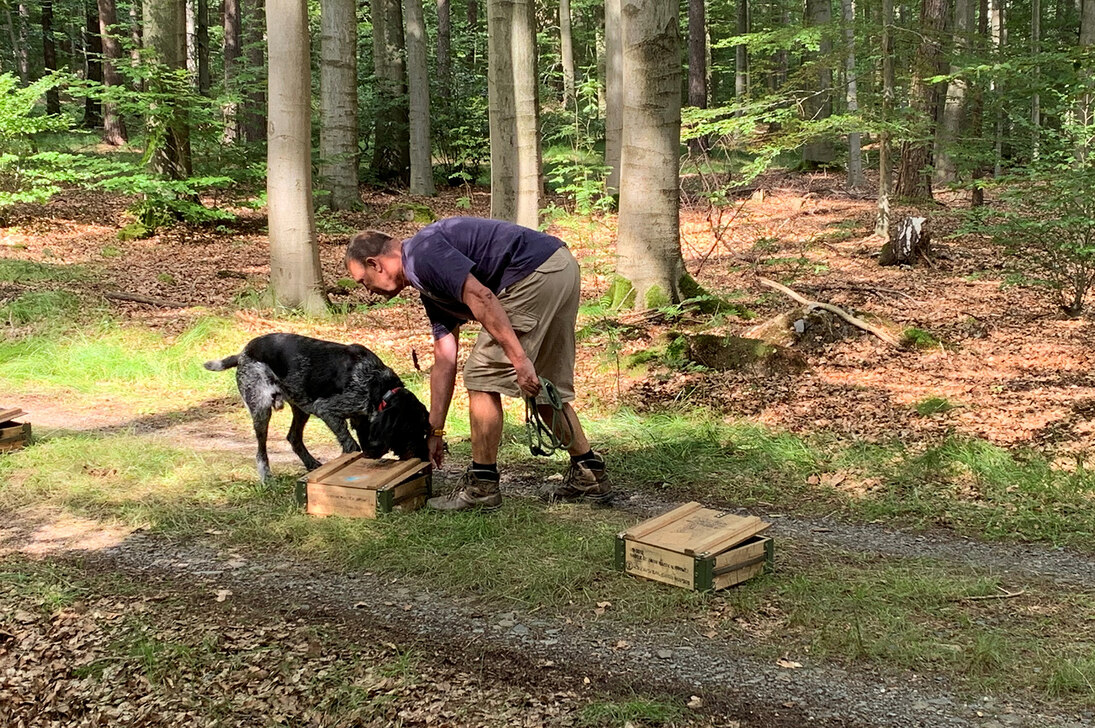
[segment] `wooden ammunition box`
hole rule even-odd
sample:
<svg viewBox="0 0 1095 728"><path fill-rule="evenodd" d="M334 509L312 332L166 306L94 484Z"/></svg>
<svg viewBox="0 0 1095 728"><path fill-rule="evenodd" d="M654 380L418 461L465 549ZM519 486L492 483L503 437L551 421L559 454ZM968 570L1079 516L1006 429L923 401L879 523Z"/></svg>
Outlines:
<svg viewBox="0 0 1095 728"><path fill-rule="evenodd" d="M26 414L20 408L6 408L0 407L0 453L22 449L31 441L31 423L18 421Z"/></svg>
<svg viewBox="0 0 1095 728"><path fill-rule="evenodd" d="M432 493L432 469L429 464L417 459L406 460L370 459L359 453L349 453L329 462L308 474L297 485L297 500L306 507L306 513L319 516L337 515L351 517L375 518L380 514L394 512L408 512L421 508Z"/></svg>
<svg viewBox="0 0 1095 728"><path fill-rule="evenodd" d="M756 517L743 517L702 507L700 503L692 502L636 525L618 535L616 543L616 566L628 574L693 590L708 591L726 588L742 582L770 569L773 563L774 549L772 539L761 535L771 525Z"/></svg>

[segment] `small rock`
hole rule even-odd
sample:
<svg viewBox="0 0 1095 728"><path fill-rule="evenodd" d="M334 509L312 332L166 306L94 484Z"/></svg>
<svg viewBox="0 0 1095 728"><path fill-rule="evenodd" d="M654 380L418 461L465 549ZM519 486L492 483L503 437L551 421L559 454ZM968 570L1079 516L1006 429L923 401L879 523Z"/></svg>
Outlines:
<svg viewBox="0 0 1095 728"><path fill-rule="evenodd" d="M657 651L657 656L662 659L669 659L673 657L673 650L663 649Z"/></svg>
<svg viewBox="0 0 1095 728"><path fill-rule="evenodd" d="M522 624L516 624L511 630L513 634L522 636L529 634L529 628Z"/></svg>

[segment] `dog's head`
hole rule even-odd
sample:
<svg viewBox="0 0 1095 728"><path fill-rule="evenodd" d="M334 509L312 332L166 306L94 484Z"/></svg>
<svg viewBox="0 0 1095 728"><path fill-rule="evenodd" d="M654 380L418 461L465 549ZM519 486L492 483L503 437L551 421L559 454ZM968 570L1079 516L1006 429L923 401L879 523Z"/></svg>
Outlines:
<svg viewBox="0 0 1095 728"><path fill-rule="evenodd" d="M427 440L430 431L428 410L413 393L403 387L396 387L387 392L377 407L362 419L367 419L367 427L361 427L357 418L354 423L363 451L368 458L378 458L391 451L401 459L417 458L425 461L429 459Z"/></svg>

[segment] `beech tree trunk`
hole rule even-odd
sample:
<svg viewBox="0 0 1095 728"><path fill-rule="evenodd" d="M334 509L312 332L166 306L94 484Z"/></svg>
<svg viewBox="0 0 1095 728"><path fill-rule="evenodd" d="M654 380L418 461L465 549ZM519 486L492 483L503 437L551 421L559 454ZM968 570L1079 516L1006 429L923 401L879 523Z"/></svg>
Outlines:
<svg viewBox="0 0 1095 728"><path fill-rule="evenodd" d="M978 139L984 139L983 121L984 117L985 86L984 82L975 83L970 106L970 126ZM989 12L989 0L978 0L978 14L976 44L979 51L984 51L988 48L989 28L988 16ZM979 180L983 178L986 170L983 162L979 161L973 168L972 177L974 182L971 200L971 207L981 207L984 203L984 192Z"/></svg>
<svg viewBox="0 0 1095 728"><path fill-rule="evenodd" d="M674 0L623 0L624 119L617 248L617 279L613 288L613 304L618 307L652 308L679 302L684 268L680 250L679 221L680 84L678 3Z"/></svg>
<svg viewBox="0 0 1095 728"><path fill-rule="evenodd" d="M246 15L244 19L243 30L248 67L259 76L249 85L243 122L243 131L245 139L249 142L265 141L267 137L267 103L266 90L267 84L265 42L266 11L263 0L244 0Z"/></svg>
<svg viewBox="0 0 1095 728"><path fill-rule="evenodd" d="M823 60L832 52L832 42L826 39L821 41L818 53L814 59L818 61L814 77L816 86L812 89L812 93L804 105L808 118L815 120L826 119L832 115L832 71ZM827 138L815 138L804 147L804 160L808 168L830 164L835 158L834 142ZM826 26L832 21L832 14L830 0L806 0L806 23L810 26Z"/></svg>
<svg viewBox="0 0 1095 728"><path fill-rule="evenodd" d="M380 181L408 184L410 175L409 142L409 113L404 59L405 47L402 10L400 0L373 0L373 55L378 97L380 104L375 123L372 168L373 175Z"/></svg>
<svg viewBox="0 0 1095 728"><path fill-rule="evenodd" d="M488 77L491 162L491 217L534 228L538 226L541 193L538 115L538 79L536 69L535 5L533 0L488 0Z"/></svg>
<svg viewBox="0 0 1095 728"><path fill-rule="evenodd" d="M240 89L236 86L242 54L242 30L240 0L223 0L223 60L225 92L228 98L223 108L224 120L224 141L229 145L242 140L242 131L239 110L239 101Z"/></svg>
<svg viewBox="0 0 1095 728"><path fill-rule="evenodd" d="M961 69L960 62L962 54L968 52L970 36L973 29L974 9L974 0L955 0L954 23L954 45L956 58L949 68L953 78L948 85L941 118L935 138L934 167L934 185L946 185L955 182L958 176L953 152L957 147L960 129L965 115L968 92L966 80L958 75Z"/></svg>
<svg viewBox="0 0 1095 728"><path fill-rule="evenodd" d="M735 96L740 99L749 93L749 63L748 48L744 44L735 45ZM749 0L738 0L736 31L739 35L744 35L750 32L750 13Z"/></svg>
<svg viewBox="0 0 1095 728"><path fill-rule="evenodd" d="M478 12L479 8L477 0L468 0L466 10L467 31L469 35L473 40L470 47L468 62L468 68L474 68L476 64L477 54L477 44L474 39L477 37L478 19Z"/></svg>
<svg viewBox="0 0 1095 728"><path fill-rule="evenodd" d="M693 107L700 108L707 108L707 102L706 23L705 0L688 0L688 104Z"/></svg>
<svg viewBox="0 0 1095 728"><path fill-rule="evenodd" d="M117 24L117 14L115 0L98 0L98 15L103 55L102 76L104 85L108 90L121 87L122 83L117 67L122 57L122 50L119 40L120 28ZM103 141L108 144L118 146L125 144L127 140L127 133L124 120L119 114L114 103L105 100L102 106L103 120Z"/></svg>
<svg viewBox="0 0 1095 728"><path fill-rule="evenodd" d="M928 79L942 73L942 40L947 18L947 0L922 0L920 19L921 42L913 67L913 79L911 84L909 105L920 128L913 133L916 138L903 142L895 195L911 200L930 200L932 196L932 142L935 130L939 95L935 85L929 83Z"/></svg>
<svg viewBox="0 0 1095 728"><path fill-rule="evenodd" d="M359 207L358 178L358 142L357 135L358 113L357 86L357 29L356 4L354 0L321 0L320 96L320 151L319 170L320 184L326 195L326 202L332 210L351 210Z"/></svg>
<svg viewBox="0 0 1095 728"><path fill-rule="evenodd" d="M855 0L842 0L842 10L846 48L845 60L846 80L846 101L849 114L854 115L858 112L858 96L856 72L855 33ZM847 186L852 189L857 189L863 186L864 182L860 132L854 131L848 133L849 157L847 175Z"/></svg>
<svg viewBox="0 0 1095 728"><path fill-rule="evenodd" d="M606 101L605 124L605 164L609 169L606 185L606 189L609 194L618 194L620 187L620 173L623 119L623 51L622 28L622 0L605 0L605 89Z"/></svg>
<svg viewBox="0 0 1095 728"><path fill-rule="evenodd" d="M893 59L893 0L882 0L882 29L881 50L883 68L882 111L882 123L888 123L892 120L895 85ZM888 241L890 230L890 203L891 187L890 134L884 127L880 134L879 149L879 187L875 233Z"/></svg>
<svg viewBox="0 0 1095 728"><path fill-rule="evenodd" d="M564 87L563 102L566 107L576 103L575 87L576 79L571 22L570 0L559 0L560 50Z"/></svg>
<svg viewBox="0 0 1095 728"><path fill-rule="evenodd" d="M268 0L269 98L268 180L267 187L270 252L271 290L276 303L314 315L326 314L327 306L322 280L313 213L311 166L311 106L310 51L307 0Z"/></svg>
<svg viewBox="0 0 1095 728"><path fill-rule="evenodd" d="M17 34L18 40L14 42L14 49L16 56L16 62L19 78L24 85L30 82L30 72L28 42L28 28L30 24L29 6L24 2L20 2L17 9L18 27Z"/></svg>
<svg viewBox="0 0 1095 728"><path fill-rule="evenodd" d="M146 0L143 9L144 43L154 53L157 60L169 69L186 69L186 24L184 0ZM163 114L149 115L150 133L154 137L162 134L163 141L152 157L153 167L161 174L172 179L183 179L191 175L191 164L189 126L183 110L173 107L169 118L165 122ZM154 128L163 123L164 129Z"/></svg>
<svg viewBox="0 0 1095 728"><path fill-rule="evenodd" d="M450 0L437 0L436 7L438 18L437 45L437 69L439 80L439 93L442 99L450 99L451 77L451 11Z"/></svg>
<svg viewBox="0 0 1095 728"><path fill-rule="evenodd" d="M430 117L430 90L427 61L427 48L428 44L422 0L406 0L406 28L410 137L410 190L411 194L431 196L435 194L432 164L432 147Z"/></svg>
<svg viewBox="0 0 1095 728"><path fill-rule="evenodd" d="M201 95L209 95L211 83L209 68L208 9L208 0L187 0L186 14L187 18L187 66L196 87Z"/></svg>
<svg viewBox="0 0 1095 728"><path fill-rule="evenodd" d="M85 78L89 81L101 84L103 80L102 67L102 46L100 34L100 24L98 16L97 4L84 1L85 16L84 37L84 54ZM87 129L98 128L102 123L102 108L100 98L93 93L85 96L84 116L81 125Z"/></svg>
<svg viewBox="0 0 1095 728"><path fill-rule="evenodd" d="M46 74L57 70L56 45L53 28L53 0L42 0L41 9L41 25L43 41L43 64ZM59 90L55 87L46 91L46 114L60 114Z"/></svg>

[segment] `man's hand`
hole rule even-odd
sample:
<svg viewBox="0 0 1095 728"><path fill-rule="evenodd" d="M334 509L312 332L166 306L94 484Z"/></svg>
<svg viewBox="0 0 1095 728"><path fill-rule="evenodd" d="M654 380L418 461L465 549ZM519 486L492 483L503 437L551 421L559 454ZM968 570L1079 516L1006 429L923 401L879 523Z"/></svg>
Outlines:
<svg viewBox="0 0 1095 728"><path fill-rule="evenodd" d="M530 359L526 357L515 366L518 386L527 397L536 397L539 393L541 389L541 385L533 364Z"/></svg>
<svg viewBox="0 0 1095 728"><path fill-rule="evenodd" d="M442 464L444 455L444 441L441 436L431 435L428 440L429 457L434 466L439 468Z"/></svg>

